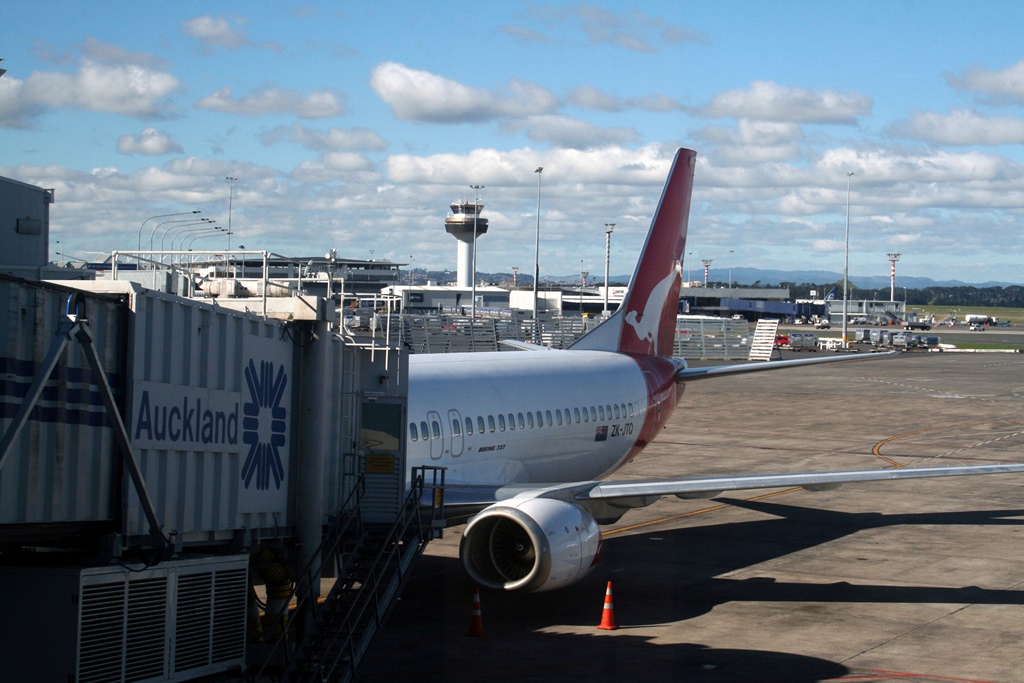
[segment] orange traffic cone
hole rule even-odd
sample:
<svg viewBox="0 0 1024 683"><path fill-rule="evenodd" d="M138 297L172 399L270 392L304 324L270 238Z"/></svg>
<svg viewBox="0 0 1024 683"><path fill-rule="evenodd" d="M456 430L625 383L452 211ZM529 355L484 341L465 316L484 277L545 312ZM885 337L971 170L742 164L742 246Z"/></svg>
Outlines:
<svg viewBox="0 0 1024 683"><path fill-rule="evenodd" d="M606 630L616 630L618 627L615 622L614 613L614 608L612 594L612 582L608 581L607 585L601 622L596 628Z"/></svg>
<svg viewBox="0 0 1024 683"><path fill-rule="evenodd" d="M474 591L471 614L471 620L469 630L466 636L479 637L484 637L479 589L475 587Z"/></svg>

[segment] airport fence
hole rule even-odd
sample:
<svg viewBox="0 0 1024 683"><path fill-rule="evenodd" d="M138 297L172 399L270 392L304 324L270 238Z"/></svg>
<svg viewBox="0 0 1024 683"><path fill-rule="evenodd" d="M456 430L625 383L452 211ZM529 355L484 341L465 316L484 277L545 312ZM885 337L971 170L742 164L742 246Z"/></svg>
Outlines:
<svg viewBox="0 0 1024 683"><path fill-rule="evenodd" d="M504 350L509 348L499 343L503 340L510 340L534 343L558 349L566 348L597 324L594 320L575 318L556 318L541 321L538 330L532 320L516 320L505 318L473 318L462 316L447 316L394 314L390 316L376 316L369 324L375 336L389 332L388 344L401 345L413 353L443 353Z"/></svg>
<svg viewBox="0 0 1024 683"><path fill-rule="evenodd" d="M557 349L567 348L584 334L598 325L600 320L571 317L542 320L537 331L533 319L519 320L507 318L472 318L464 316L447 316L394 314L390 316L378 316L369 322L375 334L389 333L388 344L401 345L413 353L442 353L509 350L501 341L508 340L535 343ZM677 320L673 356L693 359L744 359L748 352L748 325L746 321L720 318L681 318Z"/></svg>
<svg viewBox="0 0 1024 683"><path fill-rule="evenodd" d="M680 316L677 320L675 340L673 352L674 356L689 359L746 359L749 351L749 327L747 321L725 318Z"/></svg>

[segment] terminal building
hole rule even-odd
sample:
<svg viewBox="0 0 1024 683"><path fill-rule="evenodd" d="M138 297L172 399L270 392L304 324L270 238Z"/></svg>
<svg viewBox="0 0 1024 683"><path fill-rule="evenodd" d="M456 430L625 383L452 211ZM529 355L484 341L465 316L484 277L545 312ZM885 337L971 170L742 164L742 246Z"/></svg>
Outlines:
<svg viewBox="0 0 1024 683"><path fill-rule="evenodd" d="M620 304L624 289L570 285L540 292L538 321L513 325L532 316L533 292L465 283L419 287L400 285L400 264L322 256L296 259L244 248L212 255L186 251L116 251L98 262L68 269L48 259L50 190L0 178L0 293L6 302L0 360L5 369L0 412L0 603L6 608L0 626L0 669L13 680L183 681L235 671L357 669L419 554L441 531L443 472L428 467L411 473L406 466L408 354L478 349L477 340L516 337L564 347ZM739 347L749 319L796 314L785 290L710 289L684 288L680 312L717 313L714 319L698 316L680 322L687 338L713 324L699 353L724 353ZM459 251L463 255L468 211L462 203ZM475 237L482 235L479 203L472 204ZM375 581L358 581L376 557ZM335 579L328 596L321 602L321 579ZM483 319L464 317L473 302ZM350 624L344 635L330 624Z"/></svg>

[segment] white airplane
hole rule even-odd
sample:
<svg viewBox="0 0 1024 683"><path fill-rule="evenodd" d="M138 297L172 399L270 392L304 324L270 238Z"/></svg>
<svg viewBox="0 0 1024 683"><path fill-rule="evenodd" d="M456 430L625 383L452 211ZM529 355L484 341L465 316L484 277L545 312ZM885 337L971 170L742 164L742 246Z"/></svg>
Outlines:
<svg viewBox="0 0 1024 683"><path fill-rule="evenodd" d="M711 497L725 491L796 486L819 490L850 482L1024 471L1024 464L1011 464L706 477L640 481L616 481L603 479L638 455L658 434L681 398L687 381L731 374L890 355L879 354L693 368L672 353L696 153L685 148L678 151L626 296L616 313L565 351L516 342L519 352L424 354L410 356L407 449L408 466L445 466L445 512L452 520L471 517L460 542L460 557L467 574L482 587L512 591L544 591L569 585L583 578L596 564L602 546L599 524L617 521L629 508L649 505L667 494L687 498Z"/></svg>

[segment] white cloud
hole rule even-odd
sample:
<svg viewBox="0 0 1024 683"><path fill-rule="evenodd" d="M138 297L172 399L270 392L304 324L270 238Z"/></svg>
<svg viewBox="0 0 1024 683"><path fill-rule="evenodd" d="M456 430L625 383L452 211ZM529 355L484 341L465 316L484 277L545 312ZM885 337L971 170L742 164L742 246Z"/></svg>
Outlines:
<svg viewBox="0 0 1024 683"><path fill-rule="evenodd" d="M104 43L88 36L81 44L81 51L86 59L94 62L111 65L136 65L145 66L156 69L166 67L166 61L145 52L131 52L115 45Z"/></svg>
<svg viewBox="0 0 1024 683"><path fill-rule="evenodd" d="M620 100L609 95L592 86L584 85L573 90L569 95L569 101L574 105L588 109L610 112L618 112L623 110L624 106Z"/></svg>
<svg viewBox="0 0 1024 683"><path fill-rule="evenodd" d="M569 102L583 108L609 112L620 112L630 109L637 109L662 112L667 111L681 111L686 108L677 100L666 95L660 94L649 95L636 98L617 98L588 85L584 85L573 90L569 95Z"/></svg>
<svg viewBox="0 0 1024 683"><path fill-rule="evenodd" d="M375 67L371 73L370 85L380 98L389 105L397 117L404 120L439 123L481 122L501 118L544 114L553 112L559 104L558 98L546 88L525 81L511 80L505 91L496 92L470 87L453 80L393 62L385 62Z"/></svg>
<svg viewBox="0 0 1024 683"><path fill-rule="evenodd" d="M297 144L314 151L337 150L356 151L380 151L387 148L387 143L377 132L364 128L342 129L333 127L324 132L296 124L289 126L279 126L260 135L260 140L265 146L286 142Z"/></svg>
<svg viewBox="0 0 1024 683"><path fill-rule="evenodd" d="M857 184L890 185L895 182L906 182L924 185L937 182L955 182L959 183L1002 180L1022 177L1022 168L1003 157L974 151L961 153L941 151L917 153L903 153L898 150L881 149L865 150L856 150L848 148L835 148L824 152L815 166L815 172L824 176L845 179L848 171L856 173L853 182Z"/></svg>
<svg viewBox="0 0 1024 683"><path fill-rule="evenodd" d="M79 69L75 74L53 73L34 73L26 79L21 95L27 102L52 107L68 107L133 116L162 116L167 114L164 99L179 87L178 80L169 74L137 65L108 66L84 59Z"/></svg>
<svg viewBox="0 0 1024 683"><path fill-rule="evenodd" d="M990 70L977 67L969 70L962 76L947 75L947 80L954 88L971 91L990 96L996 100L1007 100L1019 103L1024 103L1024 59L1011 66L1001 70Z"/></svg>
<svg viewBox="0 0 1024 683"><path fill-rule="evenodd" d="M181 22L183 33L197 40L207 48L218 47L233 50L249 47L268 48L279 52L283 49L281 45L272 41L260 42L251 41L237 25L246 23L238 18L234 22L237 26L232 26L225 18L206 15Z"/></svg>
<svg viewBox="0 0 1024 683"><path fill-rule="evenodd" d="M655 17L651 17L635 9L627 14L617 14L592 5L581 4L571 7L569 11L580 23L582 29L592 43L604 43L637 52L652 53L659 51L662 46L692 42L699 43L706 42L707 38L701 33Z"/></svg>
<svg viewBox="0 0 1024 683"><path fill-rule="evenodd" d="M24 81L7 76L0 77L0 128L26 128L30 126L32 120L45 112L45 108L37 102L30 101L24 97Z"/></svg>
<svg viewBox="0 0 1024 683"><path fill-rule="evenodd" d="M528 138L536 142L545 142L560 147L575 149L593 149L615 144L637 142L642 138L635 129L623 128L603 128L580 120L558 115L534 116L505 123L501 128L507 132L525 130Z"/></svg>
<svg viewBox="0 0 1024 683"><path fill-rule="evenodd" d="M984 117L973 110L953 110L949 115L930 112L916 112L908 123L893 127L897 132L934 143L954 145L988 145L1019 144L1024 142L1024 119L1014 116Z"/></svg>
<svg viewBox="0 0 1024 683"><path fill-rule="evenodd" d="M304 183L335 183L342 180L366 183L377 183L380 179L380 174L373 163L363 155L351 152L331 152L323 155L316 161L308 161L301 164L291 172L291 176L294 180Z"/></svg>
<svg viewBox="0 0 1024 683"><path fill-rule="evenodd" d="M754 81L748 89L727 91L715 97L709 104L702 108L702 114L713 117L726 117L811 123L834 123L847 124L854 123L858 117L869 114L873 103L870 97L854 93L843 93L829 90L817 91L782 86L768 81Z"/></svg>
<svg viewBox="0 0 1024 683"><path fill-rule="evenodd" d="M670 151L657 144L651 144L635 149L611 146L596 150L577 150L567 149L535 150L530 148L502 151L491 149L477 149L467 154L438 154L426 156L399 154L389 156L386 161L387 177L391 183L436 183L441 178L445 183L459 186L469 183L534 187L536 182L535 169L543 165L544 184L567 183L573 187L593 183L625 187L663 183L672 159Z"/></svg>
<svg viewBox="0 0 1024 683"><path fill-rule="evenodd" d="M118 151L125 154L139 154L153 156L183 152L182 147L176 142L163 133L154 128L150 127L144 129L139 136L127 135L120 136L117 146Z"/></svg>
<svg viewBox="0 0 1024 683"><path fill-rule="evenodd" d="M196 107L224 113L228 113L254 117L269 114L290 114L303 118L324 118L341 115L345 112L344 97L328 90L317 91L305 96L298 92L275 87L270 87L248 96L235 98L230 87L225 87L206 96L196 103Z"/></svg>
<svg viewBox="0 0 1024 683"><path fill-rule="evenodd" d="M516 25L504 25L496 29L500 32L522 41L526 42L549 45L558 42L553 39L536 30L524 26Z"/></svg>

